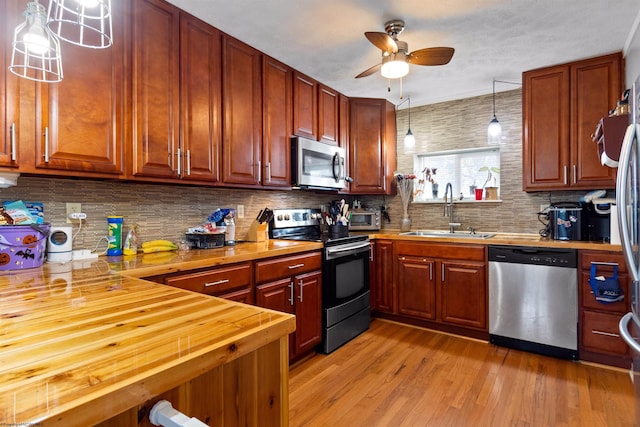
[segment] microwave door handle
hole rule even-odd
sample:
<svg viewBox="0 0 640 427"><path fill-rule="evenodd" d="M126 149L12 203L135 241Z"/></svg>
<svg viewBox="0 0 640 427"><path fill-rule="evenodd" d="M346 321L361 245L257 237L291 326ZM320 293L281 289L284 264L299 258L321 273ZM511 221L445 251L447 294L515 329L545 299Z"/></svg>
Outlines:
<svg viewBox="0 0 640 427"><path fill-rule="evenodd" d="M339 153L336 152L333 157L332 160L332 174L335 181L335 182L339 182L341 173L340 170L340 158ZM337 172L336 169L336 165L337 167Z"/></svg>
<svg viewBox="0 0 640 427"><path fill-rule="evenodd" d="M638 137L635 123L631 124L627 129L623 141L620 155L617 179L617 191L616 200L620 234L621 234L621 243L624 256L631 270L632 276L634 281L640 280L640 276L631 245L631 232L627 214L627 192L628 176L631 170L630 165L632 154L633 156L634 146L638 143L637 139ZM632 188L631 191L638 191ZM633 159L637 162L639 159Z"/></svg>

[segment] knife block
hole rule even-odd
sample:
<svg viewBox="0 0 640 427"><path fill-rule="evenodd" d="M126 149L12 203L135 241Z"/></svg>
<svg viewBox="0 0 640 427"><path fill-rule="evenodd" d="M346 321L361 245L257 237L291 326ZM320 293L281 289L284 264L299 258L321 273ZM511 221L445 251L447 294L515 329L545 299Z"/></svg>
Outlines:
<svg viewBox="0 0 640 427"><path fill-rule="evenodd" d="M251 224L247 234L246 240L253 242L261 242L269 240L268 227L268 223L259 223L258 221L254 220Z"/></svg>

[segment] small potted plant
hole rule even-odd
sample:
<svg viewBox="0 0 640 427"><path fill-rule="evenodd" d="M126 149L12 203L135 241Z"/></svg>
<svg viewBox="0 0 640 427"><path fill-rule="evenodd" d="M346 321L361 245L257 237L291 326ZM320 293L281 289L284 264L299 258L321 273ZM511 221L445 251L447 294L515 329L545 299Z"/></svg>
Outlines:
<svg viewBox="0 0 640 427"><path fill-rule="evenodd" d="M493 166L484 166L479 169L479 172L487 172L487 177L482 187L485 191L485 200L498 200L498 188L496 184L496 178L495 174L500 174L500 168Z"/></svg>
<svg viewBox="0 0 640 427"><path fill-rule="evenodd" d="M421 172L423 173L425 177L425 181L429 181L432 185L432 195L434 199L438 199L438 192L439 186L435 178L437 168L426 168Z"/></svg>

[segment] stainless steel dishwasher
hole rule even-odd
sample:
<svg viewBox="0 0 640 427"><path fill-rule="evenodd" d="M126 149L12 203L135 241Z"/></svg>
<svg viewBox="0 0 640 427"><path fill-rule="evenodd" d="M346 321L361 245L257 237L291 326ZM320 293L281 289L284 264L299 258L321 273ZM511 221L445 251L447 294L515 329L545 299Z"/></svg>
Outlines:
<svg viewBox="0 0 640 427"><path fill-rule="evenodd" d="M490 246L488 250L489 270L489 324L490 342L497 345L519 349L567 359L578 359L577 323L578 319L577 252L572 249L542 248L510 246Z"/></svg>

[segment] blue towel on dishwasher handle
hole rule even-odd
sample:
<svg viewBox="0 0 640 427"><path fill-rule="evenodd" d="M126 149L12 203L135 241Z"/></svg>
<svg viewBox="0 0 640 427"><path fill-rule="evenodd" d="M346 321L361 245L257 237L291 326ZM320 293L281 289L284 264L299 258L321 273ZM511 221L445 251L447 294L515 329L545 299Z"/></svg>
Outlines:
<svg viewBox="0 0 640 427"><path fill-rule="evenodd" d="M596 274L597 264L592 263L590 272L589 283L594 294L595 299L600 303L607 304L622 301L624 301L624 294L620 286L618 279L618 265L613 265L613 274L611 277L597 276Z"/></svg>

